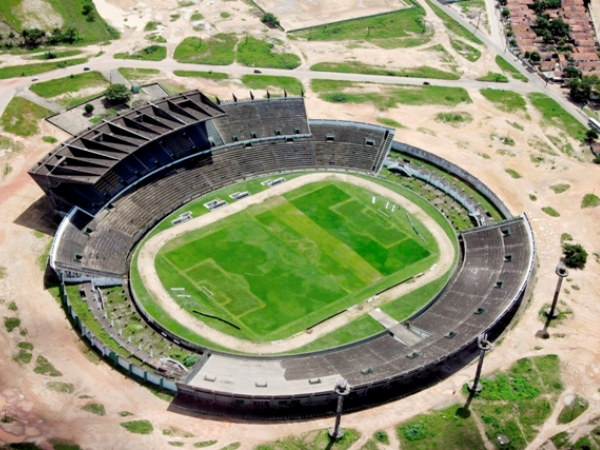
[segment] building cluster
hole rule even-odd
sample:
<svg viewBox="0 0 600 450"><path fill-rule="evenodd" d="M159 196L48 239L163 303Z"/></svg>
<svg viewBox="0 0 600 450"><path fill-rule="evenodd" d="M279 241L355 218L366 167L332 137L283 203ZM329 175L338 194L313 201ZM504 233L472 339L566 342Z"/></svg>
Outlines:
<svg viewBox="0 0 600 450"><path fill-rule="evenodd" d="M562 0L557 7L551 7L543 10L542 14L550 21L560 20L569 26L568 35L563 38L554 37L552 42L535 32L539 19L535 9L541 0L537 3L533 0L506 0L505 11L507 35L513 51L525 57L537 53L535 58L529 58L534 64L538 64L538 70L548 79L552 81L562 81L567 66L574 66L583 76L590 75L600 75L600 58L594 28L590 14L584 3L585 0ZM539 62L537 57L539 53Z"/></svg>

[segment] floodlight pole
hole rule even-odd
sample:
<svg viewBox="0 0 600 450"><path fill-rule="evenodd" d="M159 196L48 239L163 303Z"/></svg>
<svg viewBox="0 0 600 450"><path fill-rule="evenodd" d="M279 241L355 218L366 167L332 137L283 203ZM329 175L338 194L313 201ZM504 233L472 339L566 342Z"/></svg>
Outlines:
<svg viewBox="0 0 600 450"><path fill-rule="evenodd" d="M479 359L475 377L473 382L468 388L469 392L476 393L481 392L482 387L479 381L480 379L484 358L486 352L492 349L492 344L487 339L487 334L483 334L478 337L478 347L480 351Z"/></svg>
<svg viewBox="0 0 600 450"><path fill-rule="evenodd" d="M336 383L334 388L334 392L338 395L336 411L336 418L334 427L329 429L329 436L331 440L336 441L340 439L344 436L344 431L340 428L341 418L343 410L343 405L344 397L348 395L350 391L350 387L347 382L346 378L340 378Z"/></svg>
<svg viewBox="0 0 600 450"><path fill-rule="evenodd" d="M558 276L558 279L554 294L552 303L550 309L545 311L547 318L543 330L541 330L537 333L538 337L543 337L541 338L547 339L549 335L547 330L551 320L555 319L558 315L556 308L562 284L563 278L567 277L569 273L567 269L564 265L562 261L560 261L556 268L555 272Z"/></svg>

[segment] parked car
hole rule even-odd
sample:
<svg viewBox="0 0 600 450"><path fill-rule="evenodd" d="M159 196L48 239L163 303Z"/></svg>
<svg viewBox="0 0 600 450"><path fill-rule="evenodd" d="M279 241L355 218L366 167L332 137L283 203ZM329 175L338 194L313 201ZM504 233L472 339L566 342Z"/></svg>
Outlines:
<svg viewBox="0 0 600 450"><path fill-rule="evenodd" d="M254 69L254 73L257 74L261 74L262 72L262 71L258 69Z"/></svg>
<svg viewBox="0 0 600 450"><path fill-rule="evenodd" d="M40 79L36 77L34 77L30 80L33 82L37 81Z"/></svg>
<svg viewBox="0 0 600 450"><path fill-rule="evenodd" d="M85 71L89 71L90 69L90 67L86 66L82 69Z"/></svg>
<svg viewBox="0 0 600 450"><path fill-rule="evenodd" d="M423 85L430 85L430 82L426 81L425 82L424 80Z"/></svg>

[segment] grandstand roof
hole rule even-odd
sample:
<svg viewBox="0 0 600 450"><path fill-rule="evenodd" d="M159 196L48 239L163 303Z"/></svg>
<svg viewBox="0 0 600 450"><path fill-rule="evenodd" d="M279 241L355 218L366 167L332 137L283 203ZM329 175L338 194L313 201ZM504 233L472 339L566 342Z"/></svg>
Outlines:
<svg viewBox="0 0 600 450"><path fill-rule="evenodd" d="M202 122L212 118L224 116L225 112L218 106L199 91L195 90L157 100L107 119L64 142L36 164L29 172L34 174L47 176L56 180L72 183L93 184L118 163L149 142L173 131L184 128L194 123Z"/></svg>

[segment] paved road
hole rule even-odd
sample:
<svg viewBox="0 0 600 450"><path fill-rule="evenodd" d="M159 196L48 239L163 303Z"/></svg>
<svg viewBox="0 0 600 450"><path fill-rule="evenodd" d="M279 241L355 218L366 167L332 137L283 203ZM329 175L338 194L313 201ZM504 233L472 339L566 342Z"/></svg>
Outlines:
<svg viewBox="0 0 600 450"><path fill-rule="evenodd" d="M343 80L347 81L391 84L422 85L424 81L428 81L433 85L451 87L462 87L468 89L479 89L491 86L495 88L512 90L524 94L537 90L528 83L514 80L507 83L495 83L481 82L471 79L449 80L435 80L429 79L355 74L324 72L319 72L308 70L289 70L260 68L262 74L266 75L295 77L303 81L314 79ZM84 66L89 66L93 70L99 70L105 73L115 73L117 68L121 67L146 68L156 68L164 71L183 70L193 70L223 72L240 77L247 74L252 74L255 69L235 64L228 66L219 66L179 63L171 59L166 59L159 62L131 60L94 59L90 62L37 75L38 82L51 80L82 72ZM32 83L29 77L0 81L0 114L14 95L24 92Z"/></svg>
<svg viewBox="0 0 600 450"><path fill-rule="evenodd" d="M524 67L506 48L503 44L499 44L488 37L481 32L476 32L477 37L484 42L486 46L492 49L499 55L501 55L513 64L521 73L527 77L532 85L531 92L542 92L557 101L561 106L572 114L578 121L587 126L587 119L576 106L569 102L564 97L553 92L545 89L545 82L538 76L527 71ZM459 13L447 6L442 6L437 4L453 18L464 26L469 30L475 32L475 26L463 18Z"/></svg>
<svg viewBox="0 0 600 450"><path fill-rule="evenodd" d="M315 79L342 80L356 82L364 82L388 84L422 85L424 81L429 81L433 86L462 87L468 89L479 89L491 86L498 89L510 90L523 94L531 92L543 92L555 100L583 124L587 126L587 118L573 105L560 95L545 89L545 82L536 75L529 73L505 48L482 33L477 31L477 36L490 48L510 61L531 82L527 83L512 79L509 83L493 83L481 82L471 79L449 80L434 80L430 79L398 77L312 71L304 69L288 70L260 68L262 74L277 76L291 76L304 81ZM160 69L164 71L183 70L193 70L222 72L238 77L253 73L254 69L236 64L225 66L219 66L179 63L170 58L159 62L131 60L114 60L111 55L106 54L99 58L94 58L91 62L37 75L39 82L64 77L74 73L82 73L84 65L103 72L115 71L118 67L149 68ZM0 80L0 115L12 97L21 92L31 84L31 79L27 78ZM474 31L474 26L448 6L441 6L448 14L468 29Z"/></svg>

